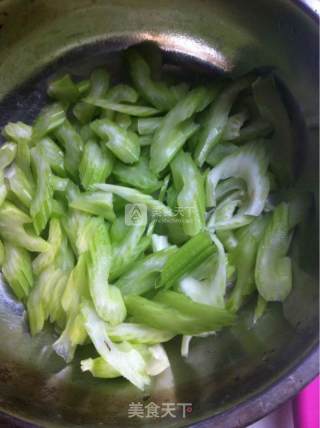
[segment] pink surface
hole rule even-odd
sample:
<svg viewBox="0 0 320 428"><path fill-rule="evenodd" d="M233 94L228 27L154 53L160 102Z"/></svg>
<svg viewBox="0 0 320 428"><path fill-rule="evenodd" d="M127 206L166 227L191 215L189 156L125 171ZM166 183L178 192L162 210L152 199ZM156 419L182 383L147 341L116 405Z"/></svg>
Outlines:
<svg viewBox="0 0 320 428"><path fill-rule="evenodd" d="M309 384L306 388L302 390L294 400L294 412L295 428L319 428L319 385L320 377L317 377L314 381Z"/></svg>

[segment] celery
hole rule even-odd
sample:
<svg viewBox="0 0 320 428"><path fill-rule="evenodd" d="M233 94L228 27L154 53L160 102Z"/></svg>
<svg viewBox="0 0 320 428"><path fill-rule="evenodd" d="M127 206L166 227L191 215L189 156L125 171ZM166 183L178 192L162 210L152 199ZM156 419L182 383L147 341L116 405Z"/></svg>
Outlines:
<svg viewBox="0 0 320 428"><path fill-rule="evenodd" d="M238 238L238 244L235 249L231 252L231 259L236 268L237 276L235 286L228 300L228 308L232 311L238 311L242 305L246 297L252 293L255 289L254 273L255 269L258 247L266 227L267 221L267 216L259 217L250 224L244 228L239 230L237 238Z"/></svg>
<svg viewBox="0 0 320 428"><path fill-rule="evenodd" d="M146 373L146 363L141 354L128 341L121 344L116 344L111 341L107 333L106 324L100 319L99 319L91 305L87 303L82 305L82 312L85 322L85 327L97 351L106 362L115 370L119 372L122 376L126 378L139 388L143 390L150 382L150 378Z"/></svg>
<svg viewBox="0 0 320 428"><path fill-rule="evenodd" d="M72 103L76 101L80 96L80 92L76 84L72 80L69 74L67 74L62 77L49 83L48 88L48 94L50 97L62 102L68 102Z"/></svg>
<svg viewBox="0 0 320 428"><path fill-rule="evenodd" d="M113 156L105 147L101 147L93 141L89 140L85 145L81 160L79 167L80 179L82 184L84 188L88 189L92 184L105 182L111 173L113 167L114 161Z"/></svg>
<svg viewBox="0 0 320 428"><path fill-rule="evenodd" d="M64 163L64 153L56 143L51 139L47 137L39 141L37 146L41 147L53 172L60 176L65 177L66 175Z"/></svg>
<svg viewBox="0 0 320 428"><path fill-rule="evenodd" d="M44 150L39 147L34 147L31 151L32 166L36 177L36 190L30 208L30 214L33 220L33 224L36 232L39 235L46 226L52 211L52 203L53 191L51 177L51 172L49 164L44 154Z"/></svg>
<svg viewBox="0 0 320 428"><path fill-rule="evenodd" d="M90 80L90 89L88 97L93 98L99 98L104 97L109 87L109 81L110 79L108 73L103 69L96 69L91 73ZM96 110L95 106L89 104L83 101L79 101L73 108L73 112L74 116L78 119L80 123L85 124L91 121L95 114Z"/></svg>
<svg viewBox="0 0 320 428"><path fill-rule="evenodd" d="M209 173L207 179L207 201L209 206L216 206L216 188L219 181L232 177L242 178L246 183L247 187L248 200L240 207L239 214L256 216L260 215L263 210L269 191L269 180L267 174L267 170L269 161L265 147L260 143L251 143L242 147L237 151L226 157L214 168Z"/></svg>
<svg viewBox="0 0 320 428"><path fill-rule="evenodd" d="M7 184L8 190L12 192L16 197L25 207L30 208L33 198L35 189L33 183L27 178L22 170L14 163L10 168L8 168L5 175L5 179Z"/></svg>
<svg viewBox="0 0 320 428"><path fill-rule="evenodd" d="M214 250L210 236L207 232L202 232L189 240L172 255L170 256L161 273L161 278L159 286L164 286L165 288L169 288L176 284L179 279L194 269L198 265L204 261L208 257L213 254Z"/></svg>
<svg viewBox="0 0 320 428"><path fill-rule="evenodd" d="M53 346L57 354L64 358L66 362L70 362L73 358L77 345L81 345L85 343L87 336L80 310L81 298L89 298L88 280L87 273L87 252L80 255L76 265L73 269L70 274L63 293L61 302L64 310L67 316L67 320L65 328L60 336Z"/></svg>
<svg viewBox="0 0 320 428"><path fill-rule="evenodd" d="M132 121L131 116L125 113L118 112L115 117L115 121L118 125L124 129L128 129L132 125Z"/></svg>
<svg viewBox="0 0 320 428"><path fill-rule="evenodd" d="M83 95L87 94L90 89L91 85L91 83L89 79L86 79L79 81L76 85L80 94Z"/></svg>
<svg viewBox="0 0 320 428"><path fill-rule="evenodd" d="M178 193L177 200L178 207L181 215L181 219L184 231L187 235L192 236L196 235L204 228L205 220L205 201L204 180L199 170L193 161L190 154L180 151L180 152L171 163L171 169L175 186Z"/></svg>
<svg viewBox="0 0 320 428"><path fill-rule="evenodd" d="M170 364L166 353L162 346L157 344L153 346L147 347L143 345L133 345L133 348L140 353L146 364L145 369L146 375L155 376L159 374L168 368ZM111 364L101 357L98 357L94 359L91 358L81 361L81 367L82 371L89 371L94 377L105 378L115 378L121 376L120 372L113 368ZM124 351L129 351L128 345L123 344L120 349Z"/></svg>
<svg viewBox="0 0 320 428"><path fill-rule="evenodd" d="M4 143L0 148L0 170L2 170L2 171L7 167L14 161L17 151L17 145L14 143Z"/></svg>
<svg viewBox="0 0 320 428"><path fill-rule="evenodd" d="M5 202L0 208L0 234L3 239L17 246L20 246L32 252L43 252L48 250L49 246L43 239L25 230L24 225L32 222L30 217L10 203L9 202Z"/></svg>
<svg viewBox="0 0 320 428"><path fill-rule="evenodd" d="M89 371L93 377L102 378L106 378L110 379L119 377L121 376L120 372L113 368L106 360L101 357L98 357L94 359L90 358L81 361L81 368L82 372Z"/></svg>
<svg viewBox="0 0 320 428"><path fill-rule="evenodd" d="M90 140L96 143L97 137L96 135L91 128L90 123L89 124L83 125L80 129L79 133L84 143L88 142ZM84 148L85 150L85 145Z"/></svg>
<svg viewBox="0 0 320 428"><path fill-rule="evenodd" d="M125 165L118 161L114 166L112 173L115 178L121 183L134 187L147 193L153 193L160 188L161 184L156 175L150 170L148 160L146 156L142 155L137 163L131 166Z"/></svg>
<svg viewBox="0 0 320 428"><path fill-rule="evenodd" d="M108 279L112 262L112 249L109 237L108 226L100 219L95 219L94 226L92 229L92 235L89 244L88 267L88 276L90 292L93 301L98 314L103 319L111 323L112 325L121 323L124 319L126 315L126 311L120 290L114 286L108 284Z"/></svg>
<svg viewBox="0 0 320 428"><path fill-rule="evenodd" d="M165 140L161 144L157 144L154 139L151 144L150 157L150 167L155 173L159 173L164 170L177 153L186 142L198 129L199 125L195 123L191 120L187 120L174 127L169 133Z"/></svg>
<svg viewBox="0 0 320 428"><path fill-rule="evenodd" d="M106 145L115 156L125 163L131 164L137 162L139 158L140 154L140 148L138 136L133 132L122 128L105 117L104 119L94 121L91 125L92 130L102 139L104 140Z"/></svg>
<svg viewBox="0 0 320 428"><path fill-rule="evenodd" d="M144 204L148 209L153 210L160 214L164 216L171 216L172 212L170 208L166 206L161 202L153 198L149 195L143 193L134 189L127 187L109 184L98 184L92 187L96 188L95 189L114 194L120 197L133 204Z"/></svg>
<svg viewBox="0 0 320 428"><path fill-rule="evenodd" d="M80 136L76 130L69 121L66 120L56 131L55 134L57 138L62 145L65 151L65 155L64 164L65 169L73 178L77 178L79 165L81 159L83 147L83 142Z"/></svg>
<svg viewBox="0 0 320 428"><path fill-rule="evenodd" d="M123 104L110 101L107 99L97 99L88 97L84 100L88 103L106 110L109 110L126 114L130 116L142 117L146 117L153 116L159 113L159 110L152 107L146 106L126 104Z"/></svg>
<svg viewBox="0 0 320 428"><path fill-rule="evenodd" d="M31 159L30 148L27 142L20 142L17 147L17 149L15 161L16 165L21 169L30 182L33 182L33 178L31 170Z"/></svg>
<svg viewBox="0 0 320 428"><path fill-rule="evenodd" d="M197 130L198 126L192 122L191 117L205 107L209 96L208 93L208 89L204 87L200 87L192 90L182 99L177 103L173 109L169 111L162 121L154 136L153 142L151 146L150 159L151 168L156 172L162 171L168 164L174 156L191 135Z"/></svg>
<svg viewBox="0 0 320 428"><path fill-rule="evenodd" d="M213 147L213 148L208 155L206 161L209 165L213 167L217 165L227 156L233 153L238 150L238 146L234 144L230 143L225 143L225 142L217 145Z"/></svg>
<svg viewBox="0 0 320 428"><path fill-rule="evenodd" d="M126 84L118 84L109 89L105 97L108 101L118 103L130 103L132 104L137 103L139 96L136 90L132 87Z"/></svg>
<svg viewBox="0 0 320 428"><path fill-rule="evenodd" d="M242 143L266 137L273 132L273 127L266 121L262 119L256 119L256 120L243 127L240 131L238 136L232 140L237 144Z"/></svg>
<svg viewBox="0 0 320 428"><path fill-rule="evenodd" d="M137 51L130 49L127 53L127 58L129 62L131 78L144 99L161 111L166 111L173 107L175 103L175 97L168 87L162 82L157 82L152 80L150 67L141 55Z"/></svg>
<svg viewBox="0 0 320 428"><path fill-rule="evenodd" d="M226 307L224 302L227 284L227 260L223 246L216 236L212 234L212 240L215 246L216 256L211 266L210 272L205 275L202 281L192 277L191 278L187 277L180 282L180 290L192 300L195 302L216 307L222 308ZM196 276L197 276L196 270L190 274ZM206 260L204 260L202 267L206 264Z"/></svg>
<svg viewBox="0 0 320 428"><path fill-rule="evenodd" d="M9 242L4 242L4 259L2 267L2 271L6 280L16 296L20 300L25 300L33 286L33 278L31 262L31 258L29 252L24 249L17 246Z"/></svg>
<svg viewBox="0 0 320 428"><path fill-rule="evenodd" d="M121 291L123 295L128 295L133 294L138 295L143 294L150 290L155 289L156 285L160 278L160 273L171 255L175 253L176 249L175 247L171 247L147 256L137 261L134 266L120 277L115 284Z"/></svg>
<svg viewBox="0 0 320 428"><path fill-rule="evenodd" d="M126 306L129 314L135 322L142 322L146 325L155 328L168 331L174 334L196 334L220 328L225 325L231 324L233 320L233 316L223 309L219 309L193 302L182 294L173 292L160 293L157 297L157 301L152 301L139 296L130 295L125 297Z"/></svg>
<svg viewBox="0 0 320 428"><path fill-rule="evenodd" d="M163 121L163 117L153 117L151 118L139 118L137 123L138 133L143 136L153 134L161 125Z"/></svg>
<svg viewBox="0 0 320 428"><path fill-rule="evenodd" d="M57 128L62 125L66 118L64 109L60 103L56 103L44 108L43 109L33 125L32 139L36 141L42 138Z"/></svg>
<svg viewBox="0 0 320 428"><path fill-rule="evenodd" d="M3 133L4 137L17 143L22 143L24 142L29 144L32 137L32 127L22 122L18 122L14 123L10 122L4 127Z"/></svg>
<svg viewBox="0 0 320 428"><path fill-rule="evenodd" d="M158 252L166 249L170 247L170 245L167 236L155 234L152 234L151 237L152 244L152 248L153 252Z"/></svg>
<svg viewBox="0 0 320 428"><path fill-rule="evenodd" d="M112 221L115 219L115 214L113 210L113 202L112 193L100 192L85 192L87 193L82 193L75 197L69 205L71 208L86 212L87 213L103 217L107 220Z"/></svg>
<svg viewBox="0 0 320 428"><path fill-rule="evenodd" d="M60 223L58 219L51 219L49 227L49 235L47 241L49 245L48 251L41 253L33 260L32 265L33 272L38 275L53 262L57 254L62 241L62 231Z"/></svg>
<svg viewBox="0 0 320 428"><path fill-rule="evenodd" d="M258 291L263 298L267 301L284 301L290 292L292 287L292 275L291 260L287 255L288 250L290 243L288 206L286 203L282 203L276 207L268 224L259 246L255 271L255 279Z"/></svg>
<svg viewBox="0 0 320 428"><path fill-rule="evenodd" d="M213 147L220 142L223 136L224 129L227 123L229 114L233 104L239 93L251 85L254 76L248 75L230 84L226 89L222 91L215 102L212 106L210 112L210 118L205 124L199 138L195 153L195 159L199 166L203 165Z"/></svg>
<svg viewBox="0 0 320 428"><path fill-rule="evenodd" d="M110 273L110 278L112 281L117 278L127 270L130 266L146 249L150 244L150 238L144 235L146 228L145 224L138 224L136 225L126 226L122 233L122 235L117 237L117 239L113 238L112 242L113 254L113 260ZM111 231L111 232L114 237L115 233ZM121 221L125 221L122 218Z"/></svg>
<svg viewBox="0 0 320 428"><path fill-rule="evenodd" d="M229 118L224 129L222 139L226 140L227 141L233 140L239 137L240 133L240 130L245 122L248 118L248 112L245 110L235 114Z"/></svg>
<svg viewBox="0 0 320 428"><path fill-rule="evenodd" d="M151 345L169 341L173 337L172 333L165 331L146 326L142 324L128 323L124 323L114 326L108 326L107 329L108 334L113 342L117 342L128 341L134 344L146 344Z"/></svg>

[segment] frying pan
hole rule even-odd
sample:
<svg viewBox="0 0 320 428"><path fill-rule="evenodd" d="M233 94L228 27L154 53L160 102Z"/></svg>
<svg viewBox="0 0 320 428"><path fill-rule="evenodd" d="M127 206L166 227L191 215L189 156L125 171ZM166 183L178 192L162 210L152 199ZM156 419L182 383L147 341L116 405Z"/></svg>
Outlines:
<svg viewBox="0 0 320 428"><path fill-rule="evenodd" d="M90 347L82 347L73 364L67 366L55 355L50 346L56 333L49 327L34 339L30 337L23 307L17 303L3 283L0 288L0 426L89 427L121 427L142 426L177 427L190 425L200 427L230 428L244 426L258 419L295 394L316 375L318 368L318 152L318 57L318 17L304 2L284 0L129 0L0 0L0 127L9 121L23 120L30 123L46 102L45 91L47 83L54 75L67 71L79 76L85 75L97 64L106 64L116 77L121 77L120 60L122 50L130 45L151 40L163 49L167 62L194 75L203 74L209 77L217 73L236 76L255 68L263 71L272 68L281 83L282 95L288 109L294 132L296 149L296 173L300 189L314 194L312 209L294 237L292 248L294 279L293 292L284 304L270 304L266 313L253 329L251 321L252 311L250 303L243 309L235 326L207 339L194 339L188 360L180 358L178 338L166 346L172 368L155 379L149 391L141 392L122 379L106 381L95 379L79 371L79 360L90 355ZM151 419L128 417L128 407L131 402L146 405L151 402L161 406L165 403L190 403L190 410L185 418L180 411L173 417Z"/></svg>

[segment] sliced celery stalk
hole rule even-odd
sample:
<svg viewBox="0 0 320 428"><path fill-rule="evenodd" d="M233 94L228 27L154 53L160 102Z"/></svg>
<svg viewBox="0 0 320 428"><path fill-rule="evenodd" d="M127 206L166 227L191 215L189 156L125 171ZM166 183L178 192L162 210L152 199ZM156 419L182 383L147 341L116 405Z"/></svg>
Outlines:
<svg viewBox="0 0 320 428"><path fill-rule="evenodd" d="M62 105L58 103L53 104L43 108L33 125L32 135L32 139L35 141L39 140L57 128L62 125L66 118L64 109L63 109Z"/></svg>
<svg viewBox="0 0 320 428"><path fill-rule="evenodd" d="M161 274L160 287L170 288L177 283L179 279L188 273L193 271L195 267L202 263L207 258L214 253L215 249L212 244L212 240L207 232L202 232L193 237L188 241L173 254L169 258L163 268Z"/></svg>
<svg viewBox="0 0 320 428"><path fill-rule="evenodd" d="M124 129L110 120L106 118L103 119L97 120L91 123L91 128L99 137L105 141L106 145L118 159L125 163L131 164L136 162L139 160L140 152L140 147L138 135L133 132L129 130Z"/></svg>
<svg viewBox="0 0 320 428"><path fill-rule="evenodd" d="M132 294L137 295L143 294L155 288L161 272L170 256L176 252L176 247L170 247L170 248L162 250L138 260L130 269L119 278L115 284L121 291L123 295L128 295Z"/></svg>
<svg viewBox="0 0 320 428"><path fill-rule="evenodd" d="M2 269L2 271L7 282L18 299L24 301L28 296L34 284L30 255L28 251L9 242L4 242L4 259Z"/></svg>
<svg viewBox="0 0 320 428"><path fill-rule="evenodd" d="M112 173L115 178L121 183L134 187L147 193L153 193L161 187L161 183L158 179L156 175L150 170L148 160L146 156L141 156L138 162L131 166L125 165L118 161L114 166Z"/></svg>
<svg viewBox="0 0 320 428"><path fill-rule="evenodd" d="M68 73L60 78L53 81L49 83L48 90L48 94L50 97L62 102L69 102L73 103L79 98L80 94L79 88L77 86L72 80Z"/></svg>
<svg viewBox="0 0 320 428"><path fill-rule="evenodd" d="M6 201L0 208L0 234L3 239L17 246L20 246L32 252L43 252L48 250L49 244L41 238L30 232L25 230L24 226L32 222L31 218L12 204Z"/></svg>
<svg viewBox="0 0 320 428"><path fill-rule="evenodd" d="M256 285L260 295L267 301L284 301L290 292L292 287L292 275L291 260L287 255L290 243L291 237L289 233L289 223L288 204L282 203L275 208L269 223L266 228L265 232L259 246L255 271L255 277Z"/></svg>
<svg viewBox="0 0 320 428"><path fill-rule="evenodd" d="M108 228L102 219L92 219L92 236L89 243L88 266L88 275L90 294L95 306L97 312L101 318L113 325L121 323L125 318L126 314L126 310L120 290L116 287L108 284L108 279L112 262L112 249L110 241Z"/></svg>
<svg viewBox="0 0 320 428"><path fill-rule="evenodd" d="M200 171L193 161L190 154L180 151L179 153L171 163L171 169L175 186L178 193L177 200L178 207L184 231L187 235L194 236L203 230L205 223L205 199L204 180Z"/></svg>
<svg viewBox="0 0 320 428"><path fill-rule="evenodd" d="M113 210L113 197L112 193L100 192L86 192L80 194L72 200L72 201L69 205L71 208L86 212L87 213L103 217L107 220L112 221L115 219L115 214Z"/></svg>

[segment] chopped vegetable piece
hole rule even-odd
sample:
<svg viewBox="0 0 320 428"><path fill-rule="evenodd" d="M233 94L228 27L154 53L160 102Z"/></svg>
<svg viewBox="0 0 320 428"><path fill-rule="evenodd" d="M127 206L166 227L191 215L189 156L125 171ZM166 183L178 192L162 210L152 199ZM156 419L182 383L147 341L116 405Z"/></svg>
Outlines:
<svg viewBox="0 0 320 428"><path fill-rule="evenodd" d="M151 148L150 153L151 154L150 165L151 169L156 173L159 173L165 169L176 154L186 142L198 129L199 125L190 120L188 120L173 128L164 143L158 144L153 140L151 144Z"/></svg>
<svg viewBox="0 0 320 428"><path fill-rule="evenodd" d="M143 136L153 134L161 125L163 121L163 117L154 117L152 118L139 118L137 124L138 133Z"/></svg>
<svg viewBox="0 0 320 428"><path fill-rule="evenodd" d="M196 280L193 278L184 278L180 283L180 290L191 299L195 302L216 307L224 308L225 304L224 300L227 284L227 260L223 246L216 236L212 235L212 239L217 251L217 259L214 260L215 263L211 266L211 270L206 280L202 281Z"/></svg>
<svg viewBox="0 0 320 428"><path fill-rule="evenodd" d="M85 322L85 327L97 351L106 362L114 369L140 389L142 390L150 383L150 379L146 372L146 362L140 353L128 342L124 342L120 344L116 344L111 341L107 333L106 324L99 318L90 304L86 303L82 305L82 312Z"/></svg>
<svg viewBox="0 0 320 428"><path fill-rule="evenodd" d="M161 111L166 111L173 107L175 103L175 99L174 95L164 83L159 81L153 81L151 77L151 71L149 66L142 56L138 52L133 49L127 50L127 58L129 62L130 70L130 74L135 86L144 99Z"/></svg>
<svg viewBox="0 0 320 428"><path fill-rule="evenodd" d="M76 209L95 215L103 217L107 220L112 221L115 219L115 214L113 210L113 197L112 193L100 192L85 192L87 193L82 193L75 197L69 205L72 208Z"/></svg>
<svg viewBox="0 0 320 428"><path fill-rule="evenodd" d="M66 171L74 178L78 178L78 172L79 164L81 159L83 147L83 142L80 136L76 130L69 121L66 120L56 131L55 134L59 141L63 146L65 151L65 155L64 166Z"/></svg>
<svg viewBox="0 0 320 428"><path fill-rule="evenodd" d="M151 210L157 211L157 214L160 214L164 216L171 216L172 212L170 208L166 206L161 202L153 198L149 195L143 193L131 188L116 185L108 184L98 184L92 187L96 188L95 189L110 193L117 195L122 198L133 204L143 204Z"/></svg>
<svg viewBox="0 0 320 428"><path fill-rule="evenodd" d="M139 160L140 152L139 138L135 133L129 130L126 130L106 118L94 121L91 125L91 127L98 136L105 141L106 146L110 149L115 156L125 163L131 164L136 162Z"/></svg>
<svg viewBox="0 0 320 428"><path fill-rule="evenodd" d="M253 221L252 223L244 228L240 229L237 236L238 244L231 254L232 263L236 266L237 276L235 286L228 300L227 306L230 310L235 312L238 311L244 302L246 297L256 290L254 275L258 247L264 233L268 220L268 216L262 216Z"/></svg>
<svg viewBox="0 0 320 428"><path fill-rule="evenodd" d="M62 77L58 79L51 82L48 87L48 95L53 98L59 101L64 102L69 102L73 103L79 98L80 92L78 87L72 80L69 74L67 74Z"/></svg>
<svg viewBox="0 0 320 428"><path fill-rule="evenodd" d="M128 295L132 294L137 295L144 294L149 291L156 288L156 285L160 278L160 274L168 260L170 256L176 252L176 247L171 247L147 256L137 261L131 269L130 269L119 278L115 284L121 291L123 295Z"/></svg>
<svg viewBox="0 0 320 428"><path fill-rule="evenodd" d="M32 127L22 122L15 122L17 123L9 122L4 128L3 133L4 137L18 143L24 142L29 143L32 137Z"/></svg>
<svg viewBox="0 0 320 428"><path fill-rule="evenodd" d="M41 148L53 172L60 176L65 177L66 173L64 163L64 154L60 147L51 139L47 137L39 141L37 145Z"/></svg>
<svg viewBox="0 0 320 428"><path fill-rule="evenodd" d="M52 202L53 194L51 170L43 151L40 147L34 147L31 151L31 158L33 170L36 177L36 188L30 208L30 214L33 220L33 224L36 232L38 235L43 231L46 226L52 212Z"/></svg>
<svg viewBox="0 0 320 428"><path fill-rule="evenodd" d="M184 231L187 235L192 236L196 235L203 230L205 222L205 199L204 180L199 170L192 159L190 154L180 151L179 153L171 163L171 167L175 188L178 192L177 201L178 206Z"/></svg>
<svg viewBox="0 0 320 428"><path fill-rule="evenodd" d="M112 173L115 178L121 183L134 187L147 193L153 193L161 187L161 183L158 179L156 175L150 170L148 160L146 156L142 155L137 163L131 166L125 165L118 161L114 166Z"/></svg>
<svg viewBox="0 0 320 428"><path fill-rule="evenodd" d="M229 141L238 138L240 134L240 130L245 122L248 118L248 112L245 110L235 114L229 118L224 129L222 138L225 140Z"/></svg>
<svg viewBox="0 0 320 428"><path fill-rule="evenodd" d="M150 244L150 238L147 236L143 236L146 229L146 224L133 224L131 225L125 225L120 236L115 236L115 232L111 230L111 236L113 236L112 242L113 250L113 260L110 272L110 280L114 280L124 273L131 265L146 249ZM122 217L119 222L125 222Z"/></svg>
<svg viewBox="0 0 320 428"><path fill-rule="evenodd" d="M110 79L108 73L103 69L96 69L91 73L90 80L90 89L88 97L96 99L105 96L109 87L109 81ZM94 116L96 111L96 107L83 101L79 101L73 108L73 113L80 123L85 124L91 121Z"/></svg>
<svg viewBox="0 0 320 428"><path fill-rule="evenodd" d="M120 290L116 287L108 284L108 279L112 261L112 249L109 237L108 226L100 219L91 219L92 227L92 236L89 244L88 267L88 274L90 293L97 312L101 318L113 325L119 324L125 319L126 311Z"/></svg>
<svg viewBox="0 0 320 428"><path fill-rule="evenodd" d="M31 262L31 258L29 252L24 249L13 244L5 241L4 246L4 255L5 255L2 267L2 270L5 278L11 288L18 299L25 300L33 286L33 278Z"/></svg>
<svg viewBox="0 0 320 428"><path fill-rule="evenodd" d="M93 184L100 183L104 183L111 173L114 163L114 159L112 154L104 147L100 147L95 141L89 140L85 145L81 161L79 166L79 170L81 183L86 190Z"/></svg>
<svg viewBox="0 0 320 428"><path fill-rule="evenodd" d="M244 180L247 186L248 201L240 208L239 214L256 216L260 215L263 210L269 191L269 180L267 174L268 163L269 161L265 147L260 143L255 142L246 145L242 147L237 151L226 157L214 168L209 173L207 179L207 201L209 206L216 206L216 188L219 181L232 177L240 178Z"/></svg>
<svg viewBox="0 0 320 428"><path fill-rule="evenodd" d="M209 165L213 167L217 165L227 156L233 153L238 150L238 146L234 144L230 143L225 143L225 142L217 145L213 147L213 148L209 154L206 161Z"/></svg>
<svg viewBox="0 0 320 428"><path fill-rule="evenodd" d="M61 104L57 103L51 105L44 108L43 109L33 125L32 138L35 141L39 140L57 128L62 125L66 118L64 109Z"/></svg>
<svg viewBox="0 0 320 428"><path fill-rule="evenodd" d="M24 225L32 222L31 218L12 204L6 201L5 201L0 208L0 234L3 239L17 246L20 246L32 252L43 252L48 250L49 246L46 241L30 232L25 230Z"/></svg>
<svg viewBox="0 0 320 428"><path fill-rule="evenodd" d="M239 136L233 139L233 142L237 144L255 140L265 137L272 133L273 127L269 123L262 119L258 119L240 129Z"/></svg>
<svg viewBox="0 0 320 428"><path fill-rule="evenodd" d="M164 286L165 288L169 288L176 284L179 279L191 271L197 266L203 262L206 258L213 254L215 250L208 232L202 232L193 237L177 250L174 254L170 256L161 273L161 280L159 286Z"/></svg>
<svg viewBox="0 0 320 428"><path fill-rule="evenodd" d="M254 78L252 75L248 75L230 84L226 89L222 91L215 103L211 107L209 120L205 124L202 131L201 131L196 149L195 156L196 161L199 166L203 165L213 147L221 141L225 127L227 123L229 114L233 104L239 93L250 86Z"/></svg>
<svg viewBox="0 0 320 428"><path fill-rule="evenodd" d="M130 295L125 297L126 306L129 314L132 316L135 322L141 322L151 327L169 331L176 334L186 334L192 335L208 331L214 329L218 329L225 325L231 325L234 318L230 313L223 309L219 309L193 302L191 300L179 293L169 292L173 294L159 294L157 297L158 301L152 301L139 296Z"/></svg>
<svg viewBox="0 0 320 428"><path fill-rule="evenodd" d="M255 273L255 279L258 291L263 298L267 301L284 301L290 292L292 287L292 276L291 259L286 256L289 248L291 238L289 233L288 204L282 203L275 208L275 209L259 245Z"/></svg>
<svg viewBox="0 0 320 428"><path fill-rule="evenodd" d="M155 115L160 112L158 110L152 107L146 106L135 105L127 104L123 104L110 101L107 99L97 99L88 97L85 100L87 103L103 109L114 111L126 114L131 116L142 117L147 117Z"/></svg>

